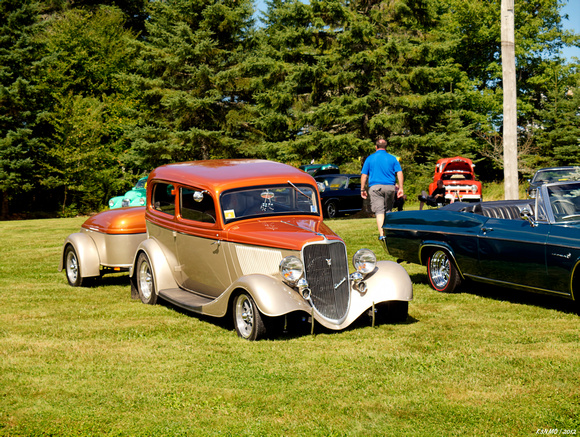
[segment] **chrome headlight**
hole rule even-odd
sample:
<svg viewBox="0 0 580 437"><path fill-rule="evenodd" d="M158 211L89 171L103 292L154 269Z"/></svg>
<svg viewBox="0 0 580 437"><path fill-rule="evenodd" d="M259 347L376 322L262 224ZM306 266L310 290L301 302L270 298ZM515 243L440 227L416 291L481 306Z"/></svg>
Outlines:
<svg viewBox="0 0 580 437"><path fill-rule="evenodd" d="M372 250L366 249L359 249L353 257L353 265L357 271L363 274L367 274L371 272L375 269L376 263L376 256Z"/></svg>
<svg viewBox="0 0 580 437"><path fill-rule="evenodd" d="M111 199L109 202L109 207L112 208L113 208L113 207L115 204L115 202Z"/></svg>
<svg viewBox="0 0 580 437"><path fill-rule="evenodd" d="M144 206L146 202L146 199L142 197L139 200L139 204L142 206Z"/></svg>
<svg viewBox="0 0 580 437"><path fill-rule="evenodd" d="M473 193L476 193L477 191L477 187L476 185L472 185L471 189Z"/></svg>
<svg viewBox="0 0 580 437"><path fill-rule="evenodd" d="M288 256L281 261L279 268L280 273L285 281L293 285L301 278L304 272L304 268L303 264L301 260L295 256Z"/></svg>

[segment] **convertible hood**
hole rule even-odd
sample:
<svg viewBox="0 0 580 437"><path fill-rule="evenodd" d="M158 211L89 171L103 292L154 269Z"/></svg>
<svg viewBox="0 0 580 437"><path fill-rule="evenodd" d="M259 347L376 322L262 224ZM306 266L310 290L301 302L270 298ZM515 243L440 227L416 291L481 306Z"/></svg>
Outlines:
<svg viewBox="0 0 580 437"><path fill-rule="evenodd" d="M342 240L332 230L321 221L305 218L298 218L294 217L282 218L279 217L275 219L257 219L234 223L227 229L227 240L238 243L271 247L274 246L284 249L295 250L301 250L302 246L307 242L321 241L325 239L334 240Z"/></svg>

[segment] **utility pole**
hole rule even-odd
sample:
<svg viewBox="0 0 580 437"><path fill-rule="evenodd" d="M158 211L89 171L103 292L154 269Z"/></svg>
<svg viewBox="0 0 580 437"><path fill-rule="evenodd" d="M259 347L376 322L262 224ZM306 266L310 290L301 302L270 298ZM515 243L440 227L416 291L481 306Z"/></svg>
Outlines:
<svg viewBox="0 0 580 437"><path fill-rule="evenodd" d="M501 0L501 46L503 85L503 134L504 180L505 200L515 200L519 199L518 180L517 141L517 96L515 62L514 0Z"/></svg>

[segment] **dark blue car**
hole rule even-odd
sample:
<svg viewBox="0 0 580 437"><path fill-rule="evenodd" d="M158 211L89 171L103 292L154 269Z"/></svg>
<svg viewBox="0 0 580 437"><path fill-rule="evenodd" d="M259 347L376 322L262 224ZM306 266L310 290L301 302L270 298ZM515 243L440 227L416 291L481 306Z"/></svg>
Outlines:
<svg viewBox="0 0 580 437"><path fill-rule="evenodd" d="M456 202L437 210L406 211L387 214L384 225L386 250L398 260L425 265L430 284L437 291L452 292L464 281L474 281L554 295L578 301L580 294L580 207L580 181L544 184L538 187L535 199L470 203Z"/></svg>
<svg viewBox="0 0 580 437"><path fill-rule="evenodd" d="M329 174L331 175L315 176L315 180L317 181L323 207L323 212L325 217L332 218L344 213L354 213L362 210L361 183L361 178L360 174Z"/></svg>

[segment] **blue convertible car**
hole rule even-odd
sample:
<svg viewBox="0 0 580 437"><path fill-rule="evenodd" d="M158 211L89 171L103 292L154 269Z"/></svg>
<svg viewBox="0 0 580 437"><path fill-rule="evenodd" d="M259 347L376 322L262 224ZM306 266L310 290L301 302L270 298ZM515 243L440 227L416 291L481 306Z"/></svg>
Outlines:
<svg viewBox="0 0 580 437"><path fill-rule="evenodd" d="M463 280L471 280L537 292L557 295L573 300L580 295L580 201L580 181L545 184L538 188L536 199L472 203L457 202L436 210L406 211L387 214L384 225L386 250L399 260L426 265L430 284L435 290L452 293Z"/></svg>

